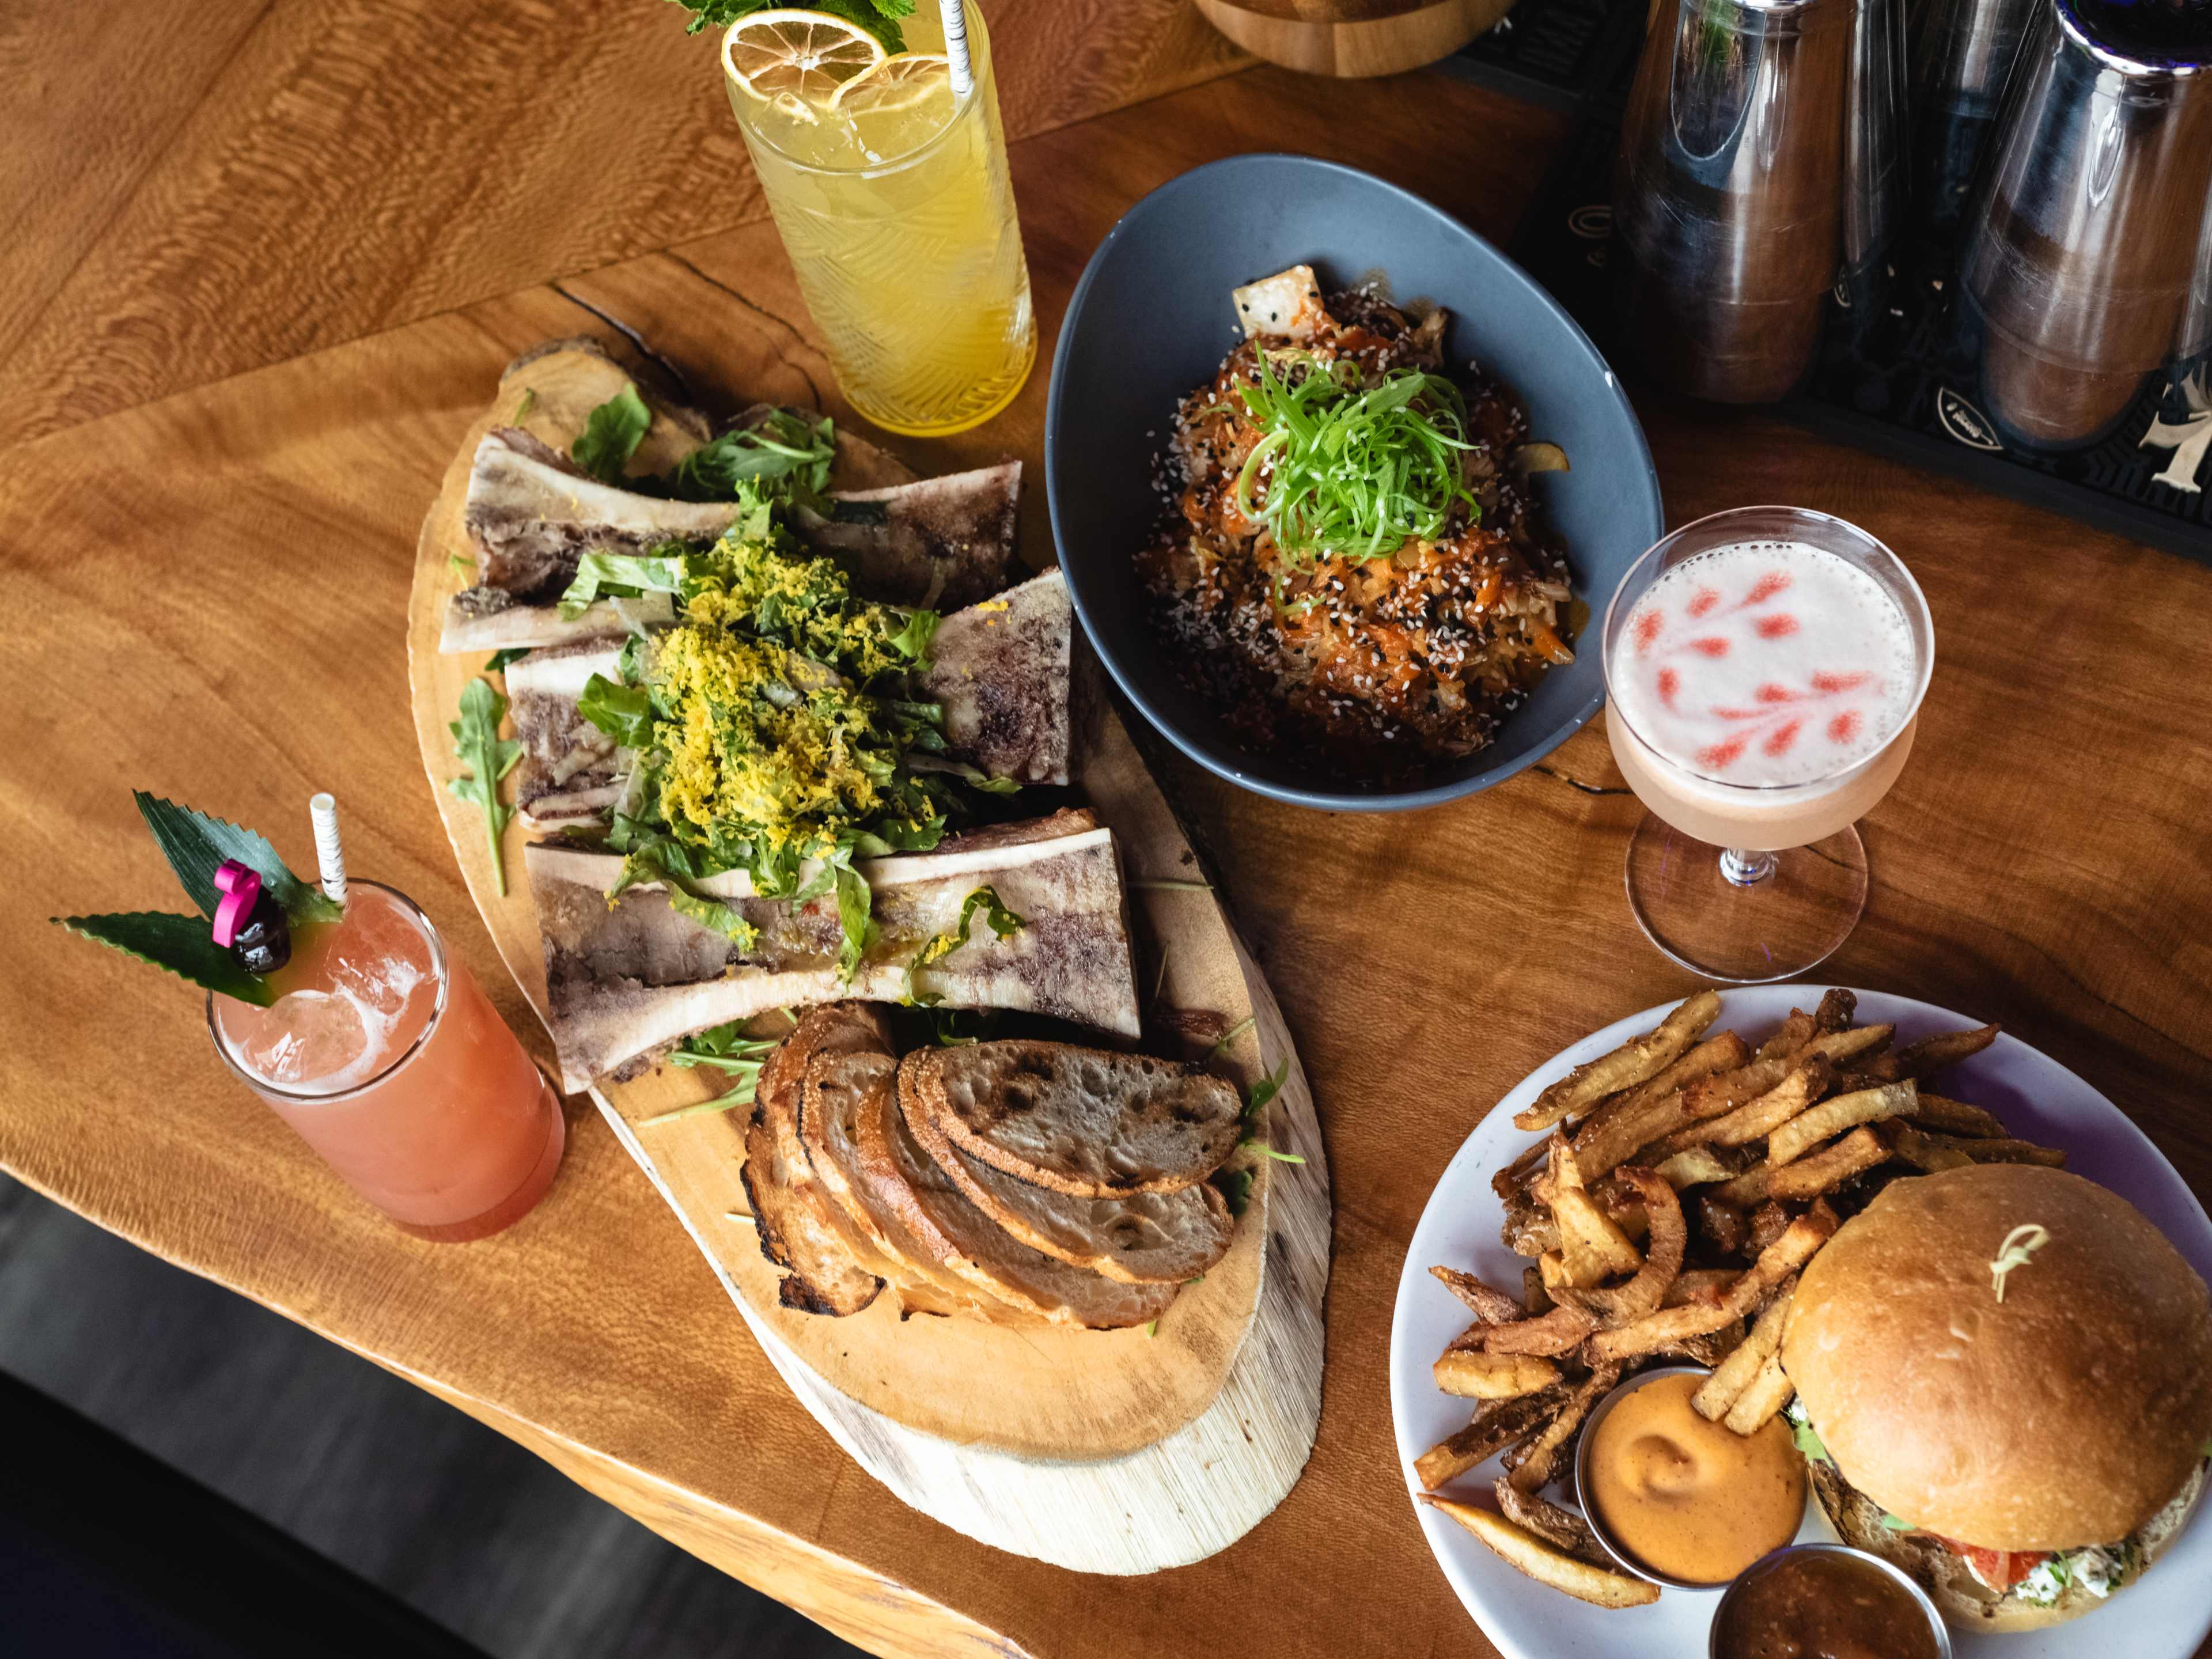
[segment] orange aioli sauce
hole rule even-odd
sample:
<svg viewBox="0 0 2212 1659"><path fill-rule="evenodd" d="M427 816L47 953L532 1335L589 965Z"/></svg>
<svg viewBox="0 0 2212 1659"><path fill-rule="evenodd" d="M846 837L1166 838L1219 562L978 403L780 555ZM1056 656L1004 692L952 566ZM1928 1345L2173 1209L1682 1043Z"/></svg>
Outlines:
<svg viewBox="0 0 2212 1659"><path fill-rule="evenodd" d="M1590 1501L1612 1539L1643 1565L1671 1577L1711 1585L1727 1583L1758 1559L1793 1540L1804 1517L1806 1480L1788 1425L1778 1416L1748 1437L1703 1418L1690 1403L1704 1376L1685 1373L1661 1376L1622 1397L1595 1428L1588 1468Z"/></svg>

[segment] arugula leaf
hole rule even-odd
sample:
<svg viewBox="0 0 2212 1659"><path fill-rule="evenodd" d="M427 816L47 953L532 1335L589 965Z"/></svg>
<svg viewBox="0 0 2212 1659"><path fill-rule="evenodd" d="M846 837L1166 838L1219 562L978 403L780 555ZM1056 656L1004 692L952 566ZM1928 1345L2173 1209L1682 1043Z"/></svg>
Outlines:
<svg viewBox="0 0 2212 1659"><path fill-rule="evenodd" d="M181 915L144 912L53 918L56 924L222 995L264 1007L276 1000L269 980L246 972L228 949L215 945L207 919Z"/></svg>
<svg viewBox="0 0 2212 1659"><path fill-rule="evenodd" d="M457 554L449 556L449 566L466 582L473 582L477 574L477 567L475 560L466 556Z"/></svg>
<svg viewBox="0 0 2212 1659"><path fill-rule="evenodd" d="M676 878L667 877L665 883L671 908L677 913L727 938L744 950L748 950L757 941L757 931L737 909L724 902L694 892Z"/></svg>
<svg viewBox="0 0 2212 1659"><path fill-rule="evenodd" d="M472 679L461 695L459 719L449 723L457 756L464 764L464 773L448 781L453 794L481 809L484 817L497 894L504 897L507 890L501 839L514 811L501 800L499 783L521 758L522 744L498 738L498 726L507 710L507 700L485 678Z"/></svg>
<svg viewBox="0 0 2212 1659"><path fill-rule="evenodd" d="M605 591L631 594L646 592L683 592L692 574L688 551L678 550L637 555L626 555L592 551L581 555L577 575L559 599L558 612L564 620L574 620ZM681 549L681 544L662 544L664 547Z"/></svg>
<svg viewBox="0 0 2212 1659"><path fill-rule="evenodd" d="M483 672L487 674L503 672L514 662L530 654L532 647L503 647L493 653L486 662Z"/></svg>
<svg viewBox="0 0 2212 1659"><path fill-rule="evenodd" d="M1024 920L1005 906L993 887L985 884L967 895L953 927L928 939L907 966L902 1000L910 1005L931 1006L939 1000L928 994L916 994L914 977L920 969L945 957L967 941L975 916L981 911L993 933L1002 940L1024 926Z"/></svg>
<svg viewBox="0 0 2212 1659"><path fill-rule="evenodd" d="M680 499L705 501L736 498L744 483L780 486L793 497L817 502L827 489L836 453L834 423L829 416L812 423L793 410L772 410L755 426L729 432L684 456L666 483L671 493Z"/></svg>
<svg viewBox="0 0 2212 1659"><path fill-rule="evenodd" d="M1212 1179L1232 1217L1241 1217L1249 1206L1250 1194L1255 1180L1255 1171L1248 1167L1219 1171Z"/></svg>
<svg viewBox="0 0 2212 1659"><path fill-rule="evenodd" d="M839 963L840 979L850 981L865 952L871 926L872 893L866 879L851 866L848 854L836 864L835 879L836 902L842 938Z"/></svg>
<svg viewBox="0 0 2212 1659"><path fill-rule="evenodd" d="M931 665L928 654L932 641L941 620L939 614L931 610L919 609L910 612L905 626L886 641L887 646L911 660L918 672L925 671Z"/></svg>
<svg viewBox="0 0 2212 1659"><path fill-rule="evenodd" d="M912 14L915 0L818 0L805 8L843 17L877 37L889 54L904 51L904 39L896 20ZM677 0L696 14L685 30L691 34L709 27L722 29L740 18L781 3L779 0Z"/></svg>
<svg viewBox="0 0 2212 1659"><path fill-rule="evenodd" d="M1243 1115L1247 1124L1255 1124L1261 1121L1266 1109L1286 1083L1291 1056L1285 1054L1277 1069L1254 1085L1247 1096Z"/></svg>
<svg viewBox="0 0 2212 1659"><path fill-rule="evenodd" d="M292 924L338 920L343 909L314 885L300 880L283 862L270 842L257 832L142 791L133 791L135 803L188 897L211 920L222 895L215 884L215 872L224 861L234 860L254 870L261 877L264 891L276 900Z"/></svg>
<svg viewBox="0 0 2212 1659"><path fill-rule="evenodd" d="M1881 1516L1880 1523L1885 1530L1898 1533L1909 1533L1917 1530L1912 1524L1893 1514L1883 1512Z"/></svg>
<svg viewBox="0 0 2212 1659"><path fill-rule="evenodd" d="M653 713L649 695L644 687L619 685L594 672L578 697L577 710L581 717L611 737L623 747L641 750L652 746Z"/></svg>
<svg viewBox="0 0 2212 1659"><path fill-rule="evenodd" d="M755 1103L757 1078L748 1078L726 1093L708 1101L675 1109L635 1122L634 1127L652 1127L696 1115L720 1113Z"/></svg>
<svg viewBox="0 0 2212 1659"><path fill-rule="evenodd" d="M629 462L651 423L652 415L633 384L627 382L619 392L592 410L584 430L572 444L571 457L589 475L605 483L620 485Z"/></svg>
<svg viewBox="0 0 2212 1659"><path fill-rule="evenodd" d="M519 423L528 416L536 406L538 397L534 388L526 386L511 420L513 423Z"/></svg>
<svg viewBox="0 0 2212 1659"><path fill-rule="evenodd" d="M726 1069L747 1063L781 1047L780 1038L751 1038L744 1034L744 1021L733 1020L696 1033L683 1041L670 1058L672 1063L681 1066L711 1066Z"/></svg>

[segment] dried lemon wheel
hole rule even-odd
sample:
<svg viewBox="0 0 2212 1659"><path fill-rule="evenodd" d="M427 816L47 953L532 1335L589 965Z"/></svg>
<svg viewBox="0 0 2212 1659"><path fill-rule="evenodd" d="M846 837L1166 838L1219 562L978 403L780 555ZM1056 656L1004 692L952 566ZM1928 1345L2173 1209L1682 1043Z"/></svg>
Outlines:
<svg viewBox="0 0 2212 1659"><path fill-rule="evenodd" d="M948 58L943 54L905 53L887 58L864 74L845 82L837 88L831 103L840 112L851 117L890 115L921 107L934 98L951 99L951 76Z"/></svg>
<svg viewBox="0 0 2212 1659"><path fill-rule="evenodd" d="M873 70L885 60L884 48L875 38L842 18L820 12L781 8L754 13L734 23L725 34L721 56L729 78L750 94L788 113L811 118L814 112L830 107L843 85Z"/></svg>

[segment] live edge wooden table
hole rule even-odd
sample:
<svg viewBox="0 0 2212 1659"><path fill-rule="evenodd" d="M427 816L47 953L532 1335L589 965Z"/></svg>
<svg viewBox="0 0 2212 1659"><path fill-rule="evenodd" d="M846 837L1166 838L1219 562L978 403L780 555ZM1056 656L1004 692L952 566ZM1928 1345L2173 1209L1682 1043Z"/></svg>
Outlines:
<svg viewBox="0 0 2212 1659"><path fill-rule="evenodd" d="M1216 1558L1135 1583L1081 1577L986 1549L897 1504L842 1454L781 1385L677 1220L581 1102L559 1182L524 1224L482 1246L416 1244L369 1215L215 1060L195 994L46 926L57 912L174 904L128 794L142 785L264 825L304 858L306 796L333 787L347 801L350 863L421 898L519 1029L543 1042L488 945L449 854L409 727L402 621L416 529L453 449L514 354L551 335L647 341L671 368L712 388L719 337L768 328L783 343L781 380L727 392L841 405L725 107L711 49L645 0L212 0L157 27L114 9L29 0L0 18L0 71L12 105L0 156L0 599L7 621L0 800L0 1163L21 1179L152 1251L263 1302L452 1401L702 1557L883 1653L1091 1656L1488 1652L1421 1541L1395 1459L1384 1379L1389 1310L1407 1238L1446 1159L1504 1090L1572 1037L1689 986L1638 934L1622 896L1622 846L1638 814L1595 728L1504 787L1453 806L1401 816L1333 817L1268 804L1169 758L1158 763L1286 1012L1320 1105L1337 1206L1322 1422L1305 1475L1272 1517ZM1863 829L1875 874L1868 915L1826 975L1999 1020L2109 1093L2203 1193L2212 1184L2212 571L1747 415L1695 406L1631 380L1674 523L1743 502L1797 501L1862 522L1913 566L1937 619L1937 663L1911 765ZM1129 203L1193 164L1253 149L1303 149L1379 171L1504 240L1565 135L1564 117L1432 75L1339 85L1249 66L1174 0L989 0L1017 191L1047 346L1085 258ZM1043 365L1011 410L975 434L895 447L925 470L1040 452ZM1041 552L1048 532L1033 487L1023 534Z"/></svg>

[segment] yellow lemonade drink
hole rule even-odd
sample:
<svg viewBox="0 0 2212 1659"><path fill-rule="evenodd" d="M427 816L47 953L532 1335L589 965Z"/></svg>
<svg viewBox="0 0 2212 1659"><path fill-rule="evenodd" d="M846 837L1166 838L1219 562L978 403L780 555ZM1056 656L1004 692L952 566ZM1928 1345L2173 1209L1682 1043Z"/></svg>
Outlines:
<svg viewBox="0 0 2212 1659"><path fill-rule="evenodd" d="M757 13L730 27L722 50L727 92L803 294L846 398L868 421L901 434L939 434L972 427L1002 410L1024 384L1036 356L1036 330L1026 267L1010 182L986 25L971 0L964 15L973 86L957 94L940 12L931 0L899 21L906 50L889 56L872 38L830 15L793 10Z"/></svg>

